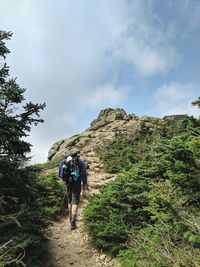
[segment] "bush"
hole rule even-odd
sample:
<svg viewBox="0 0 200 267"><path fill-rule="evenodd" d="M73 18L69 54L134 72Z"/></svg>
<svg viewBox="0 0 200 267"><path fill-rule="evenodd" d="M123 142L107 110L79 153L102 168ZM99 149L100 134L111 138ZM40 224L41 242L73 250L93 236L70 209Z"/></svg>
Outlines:
<svg viewBox="0 0 200 267"><path fill-rule="evenodd" d="M1 244L6 245L1 250L1 262L2 266L24 266L25 263L28 266L43 266L43 259L47 256L47 252L42 247L42 242L45 241L44 231L51 219L58 215L61 210L61 204L64 198L65 193L65 189L64 185L60 184L55 176L44 177L40 175L36 168L31 166L21 171L21 187L18 183L18 192L14 188L12 189L9 197L5 197L5 190L4 193L4 197L1 198L0 206L1 210L0 223ZM18 210L14 214L13 210Z"/></svg>
<svg viewBox="0 0 200 267"><path fill-rule="evenodd" d="M200 149L199 136L193 135L193 131L188 132L187 125L195 127L196 123L192 124L189 120L184 126L187 131L181 133L175 134L175 127L171 127L169 132L164 128L164 132L160 128L156 135L148 137L147 142L152 141L148 148L144 152L140 160L131 160L137 158L135 154L131 155L134 151L133 143L125 137L124 142L119 139L111 143L111 146L99 149L99 154L107 170L121 173L116 180L110 183L102 189L100 194L91 198L89 204L85 209L84 216L87 229L91 237L91 241L100 249L111 255L116 256L123 266L158 266L162 267L171 266L200 266L200 254L199 250L200 244L200 215L199 217L200 197L199 191L200 185L200 167L199 154ZM117 169L108 167L113 164L117 164ZM126 151L133 151L129 153L124 157ZM136 147L141 144L138 140ZM113 158L115 153L118 159ZM110 162L110 155L114 155L113 156Z"/></svg>

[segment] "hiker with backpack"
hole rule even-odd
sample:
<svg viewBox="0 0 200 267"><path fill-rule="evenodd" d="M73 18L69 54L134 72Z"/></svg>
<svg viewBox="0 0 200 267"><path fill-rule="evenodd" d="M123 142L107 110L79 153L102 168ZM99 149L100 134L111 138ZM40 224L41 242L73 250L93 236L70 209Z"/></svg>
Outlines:
<svg viewBox="0 0 200 267"><path fill-rule="evenodd" d="M61 177L63 181L65 181L67 186L68 200L68 205L69 215L71 230L77 229L76 228L76 219L77 215L78 207L80 200L81 186L83 189L83 195L87 195L88 186L87 179L87 174L85 165L84 161L80 159L80 152L78 151L79 152L70 153L65 156L63 160L60 161L59 166L59 177Z"/></svg>

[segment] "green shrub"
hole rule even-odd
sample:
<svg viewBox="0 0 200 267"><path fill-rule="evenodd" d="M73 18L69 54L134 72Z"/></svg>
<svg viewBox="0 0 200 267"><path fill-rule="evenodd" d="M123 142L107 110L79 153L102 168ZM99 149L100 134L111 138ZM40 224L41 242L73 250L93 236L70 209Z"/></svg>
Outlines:
<svg viewBox="0 0 200 267"><path fill-rule="evenodd" d="M9 197L5 197L8 188L2 188L4 195L0 202L0 211L1 209L0 223L1 245L8 243L1 251L0 256L2 266L24 266L25 263L28 266L43 266L44 257L47 255L47 251L42 248L42 244L45 239L44 234L44 230L47 226L49 222L59 214L61 210L61 204L65 195L65 188L63 184L59 183L58 178L54 175L46 177L40 175L36 167L28 167L21 171L21 182L18 186L18 190L10 186L9 189Z"/></svg>
<svg viewBox="0 0 200 267"><path fill-rule="evenodd" d="M123 266L136 266L140 267L145 266L165 267L170 266L176 267L189 266L200 266L200 231L200 194L199 190L200 186L200 160L199 162L200 148L199 137L188 131L187 125L190 125L190 131L192 123L185 122L184 127L187 131L182 132L173 125L167 129L159 129L155 136L150 136L147 131L143 136L143 141L132 141L126 137L119 137L109 145L98 150L98 153L103 162L106 169L111 172L121 173L116 180L110 183L102 189L100 194L91 198L89 203L84 212L85 223L93 244L107 253L116 256ZM143 143L150 144L139 159L135 149ZM111 167L113 163L118 167Z"/></svg>
<svg viewBox="0 0 200 267"><path fill-rule="evenodd" d="M58 167L59 161L59 159L54 159L54 160L46 162L47 163L36 164L35 166L40 169L43 170L48 170Z"/></svg>

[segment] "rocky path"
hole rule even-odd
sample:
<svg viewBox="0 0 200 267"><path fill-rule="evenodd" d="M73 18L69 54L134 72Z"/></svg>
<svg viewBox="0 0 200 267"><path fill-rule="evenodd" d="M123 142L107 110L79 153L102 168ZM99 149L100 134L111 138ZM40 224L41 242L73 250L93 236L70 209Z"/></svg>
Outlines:
<svg viewBox="0 0 200 267"><path fill-rule="evenodd" d="M55 222L48 230L49 236L49 248L51 252L52 257L46 267L66 267L70 266L79 267L108 267L112 266L115 267L119 266L114 260L107 256L101 253L91 246L89 242L89 238L87 234L84 229L83 218L83 210L85 205L87 205L87 200L82 198L80 206L78 211L77 222L77 229L72 231L70 230L68 217L63 218L59 221ZM87 157L87 161L90 165L90 169L88 177L89 185L90 189L89 194L97 194L101 186L105 184L111 180L115 179L115 176L108 174L104 172L98 158L95 157L95 154L90 152L86 155Z"/></svg>

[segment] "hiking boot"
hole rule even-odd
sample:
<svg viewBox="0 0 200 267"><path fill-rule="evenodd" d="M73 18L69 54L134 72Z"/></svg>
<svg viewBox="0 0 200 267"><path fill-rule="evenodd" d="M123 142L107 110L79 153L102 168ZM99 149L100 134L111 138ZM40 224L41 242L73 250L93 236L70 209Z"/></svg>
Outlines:
<svg viewBox="0 0 200 267"><path fill-rule="evenodd" d="M71 230L73 230L77 228L76 223L76 221L71 221Z"/></svg>
<svg viewBox="0 0 200 267"><path fill-rule="evenodd" d="M71 230L73 230L77 228L76 223L76 215L72 215L70 218Z"/></svg>

